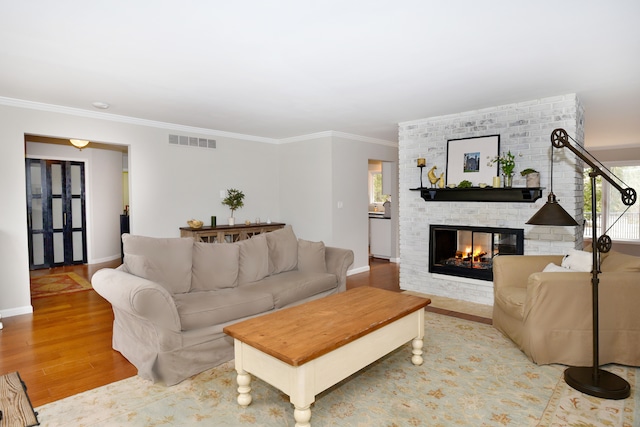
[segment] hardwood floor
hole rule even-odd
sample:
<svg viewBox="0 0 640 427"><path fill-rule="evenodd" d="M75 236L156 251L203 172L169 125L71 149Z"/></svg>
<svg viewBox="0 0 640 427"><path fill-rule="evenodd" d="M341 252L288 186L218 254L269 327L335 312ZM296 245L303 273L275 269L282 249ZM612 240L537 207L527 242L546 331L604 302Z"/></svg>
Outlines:
<svg viewBox="0 0 640 427"><path fill-rule="evenodd" d="M0 331L0 374L18 371L26 384L32 404L36 407L91 389L136 375L136 369L122 356L111 348L113 314L109 303L92 290L33 299L34 314L3 318L4 329ZM369 272L352 275L347 278L347 288L371 286L399 292L399 265L383 260L371 259ZM32 272L33 277L65 271L72 271L90 280L93 274L101 268L114 267L120 264L119 260L102 264L64 267ZM427 310L487 323L485 319L427 307Z"/></svg>

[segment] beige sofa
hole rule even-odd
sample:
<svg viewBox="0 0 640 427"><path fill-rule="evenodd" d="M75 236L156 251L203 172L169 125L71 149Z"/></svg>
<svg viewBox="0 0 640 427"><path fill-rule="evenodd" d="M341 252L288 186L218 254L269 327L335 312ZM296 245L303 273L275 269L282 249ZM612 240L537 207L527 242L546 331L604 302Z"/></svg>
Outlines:
<svg viewBox="0 0 640 427"><path fill-rule="evenodd" d="M233 358L233 340L222 332L223 327L244 319L346 290L346 273L353 260L353 251L325 246L321 243L297 239L291 226L279 230L255 236L250 239L234 243L199 243L190 238L155 238L123 234L124 263L116 269L102 269L91 278L94 289L112 304L115 319L113 329L113 348L123 354L138 370L138 376L154 381L161 380L169 386Z"/></svg>
<svg viewBox="0 0 640 427"><path fill-rule="evenodd" d="M542 272L550 262L561 266L563 255L508 255L495 257L493 265L494 290L493 325L513 341L536 364L557 363L574 366L593 366L592 334L592 297L591 272ZM601 364L614 363L640 367L640 312L637 308L640 297L640 258L613 252L602 255L599 288L599 360Z"/></svg>

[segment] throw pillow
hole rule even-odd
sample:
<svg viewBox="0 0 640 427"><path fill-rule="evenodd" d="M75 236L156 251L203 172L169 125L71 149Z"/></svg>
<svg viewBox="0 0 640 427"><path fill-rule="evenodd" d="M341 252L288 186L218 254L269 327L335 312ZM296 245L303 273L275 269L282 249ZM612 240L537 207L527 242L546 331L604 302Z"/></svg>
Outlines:
<svg viewBox="0 0 640 427"><path fill-rule="evenodd" d="M125 268L132 274L150 280L159 284L173 294L188 292L191 286L192 270L192 251L194 242L192 238L158 238L126 234L122 235Z"/></svg>
<svg viewBox="0 0 640 427"><path fill-rule="evenodd" d="M553 263L549 263L543 270L543 272L571 272L571 270L570 269L559 266Z"/></svg>
<svg viewBox="0 0 640 427"><path fill-rule="evenodd" d="M303 272L326 273L325 246L323 242L313 242L301 239L298 239L298 270Z"/></svg>
<svg viewBox="0 0 640 427"><path fill-rule="evenodd" d="M269 272L269 260L267 240L265 234L260 234L248 239L233 244L239 246L239 264L238 285L240 285L260 280L267 276Z"/></svg>
<svg viewBox="0 0 640 427"><path fill-rule="evenodd" d="M574 271L589 272L592 270L592 253L573 249L569 249L568 254L562 259L561 267L568 268Z"/></svg>
<svg viewBox="0 0 640 427"><path fill-rule="evenodd" d="M283 228L272 232L266 233L266 238L268 246L269 260L269 275L277 274L283 272L296 269L298 254L298 245L297 238L294 233L291 226L288 225Z"/></svg>
<svg viewBox="0 0 640 427"><path fill-rule="evenodd" d="M193 249L192 290L199 291L216 290L235 287L238 281L239 263L239 258L240 248L236 245L225 243L210 243L196 242Z"/></svg>

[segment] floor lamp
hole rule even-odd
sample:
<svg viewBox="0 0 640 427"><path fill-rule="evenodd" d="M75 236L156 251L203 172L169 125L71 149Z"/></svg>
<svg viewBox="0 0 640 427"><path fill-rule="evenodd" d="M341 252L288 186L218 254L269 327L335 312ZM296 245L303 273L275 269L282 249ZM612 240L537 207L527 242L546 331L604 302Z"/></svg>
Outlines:
<svg viewBox="0 0 640 427"><path fill-rule="evenodd" d="M607 399L624 399L630 396L630 384L621 377L599 368L599 319L598 315L599 253L605 253L609 251L612 243L610 237L605 234L597 239L596 212L596 176L601 176L620 192L623 204L630 206L636 202L637 195L635 190L628 187L623 189L614 179L620 180L608 170L606 175L594 162L599 162L562 129L555 129L551 135L552 150L551 161L551 184L548 199L545 205L526 223L532 225L574 226L579 224L559 205L553 192L553 148L567 148L592 168L589 174L591 184L592 226L592 269L591 273L592 298L593 362L593 367L570 367L565 370L564 377L568 385L577 390L589 395ZM571 144L569 139L582 148L579 150Z"/></svg>

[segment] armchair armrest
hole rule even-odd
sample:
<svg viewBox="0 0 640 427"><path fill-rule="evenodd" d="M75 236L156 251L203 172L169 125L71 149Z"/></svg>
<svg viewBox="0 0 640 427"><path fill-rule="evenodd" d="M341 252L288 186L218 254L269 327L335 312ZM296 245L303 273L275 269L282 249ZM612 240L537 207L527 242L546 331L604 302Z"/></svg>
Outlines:
<svg viewBox="0 0 640 427"><path fill-rule="evenodd" d="M137 317L143 318L160 327L178 332L181 330L181 324L174 300L170 293L160 285L152 281L119 270L106 268L99 270L92 278L92 285L96 291L110 303L115 308Z"/></svg>
<svg viewBox="0 0 640 427"><path fill-rule="evenodd" d="M354 260L354 255L352 250L348 249L332 247L327 246L325 249L325 259L327 272L335 274L338 279L338 291L342 292L346 290L346 274L348 269L352 264Z"/></svg>

